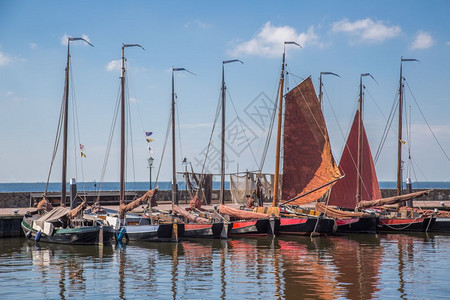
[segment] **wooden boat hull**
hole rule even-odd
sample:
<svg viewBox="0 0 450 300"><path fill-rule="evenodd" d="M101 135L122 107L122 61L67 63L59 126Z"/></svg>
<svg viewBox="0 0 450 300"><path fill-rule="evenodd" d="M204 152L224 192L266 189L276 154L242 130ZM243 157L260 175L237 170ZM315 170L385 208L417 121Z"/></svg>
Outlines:
<svg viewBox="0 0 450 300"><path fill-rule="evenodd" d="M431 229L429 229L429 231L434 232L450 232L450 218L438 218L440 217L436 218Z"/></svg>
<svg viewBox="0 0 450 300"><path fill-rule="evenodd" d="M425 217L427 218L386 218L380 217L377 227L377 232L420 232L431 231L434 226L435 218Z"/></svg>
<svg viewBox="0 0 450 300"><path fill-rule="evenodd" d="M177 242L181 240L184 235L185 227L184 229L184 224L166 223L155 225L130 225L124 226L125 230L124 238L124 242L128 244L128 241L141 241L164 242ZM118 230L116 233L116 239L119 233Z"/></svg>
<svg viewBox="0 0 450 300"><path fill-rule="evenodd" d="M282 235L310 235L311 233L315 233L321 235L333 234L335 223L334 219L328 218L288 217L281 217L276 219L275 224L275 233Z"/></svg>
<svg viewBox="0 0 450 300"><path fill-rule="evenodd" d="M228 237L227 231L228 227L222 222L218 222L216 223L204 224L184 223L184 237L189 238L208 238L227 239Z"/></svg>
<svg viewBox="0 0 450 300"><path fill-rule="evenodd" d="M253 220L241 220L231 221L228 226L228 235L231 236L243 236L241 235L251 236L266 235L271 234L271 228L270 221L272 220L266 219L255 219Z"/></svg>
<svg viewBox="0 0 450 300"><path fill-rule="evenodd" d="M99 244L99 236L102 232L103 236L103 244L111 244L112 237L114 236L114 229L110 226L87 226L83 227L60 229L56 229L52 235L41 234L39 242L53 243L60 244L94 245ZM21 224L23 230L26 237L29 237L35 239L38 232L37 230L32 228L30 223L29 223L24 219Z"/></svg>
<svg viewBox="0 0 450 300"><path fill-rule="evenodd" d="M351 219L336 219L337 228L336 232L337 234L344 233L362 233L375 234L377 230L378 218L374 216L374 217L353 218Z"/></svg>

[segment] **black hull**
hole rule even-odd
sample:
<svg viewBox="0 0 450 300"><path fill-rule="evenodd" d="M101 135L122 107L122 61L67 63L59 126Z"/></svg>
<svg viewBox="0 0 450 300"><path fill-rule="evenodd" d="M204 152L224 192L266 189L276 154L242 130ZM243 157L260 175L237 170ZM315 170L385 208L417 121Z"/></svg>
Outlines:
<svg viewBox="0 0 450 300"><path fill-rule="evenodd" d="M227 239L228 237L227 231L225 227L226 225L222 222L218 223L206 224L184 224L185 228L184 235L185 238L204 238L223 239Z"/></svg>
<svg viewBox="0 0 450 300"><path fill-rule="evenodd" d="M126 226L126 232L122 241L126 243L130 241L140 241L163 242L177 242L181 240L184 234L184 224L178 224L166 223L168 224L151 225L147 226L131 225ZM121 233L117 232L116 234L116 238ZM174 226L176 226L176 236L175 234Z"/></svg>
<svg viewBox="0 0 450 300"><path fill-rule="evenodd" d="M377 228L377 232L421 232L432 231L434 226L433 226L435 222L435 218L429 218L411 219L413 218L408 219L396 218L392 219L380 218Z"/></svg>
<svg viewBox="0 0 450 300"><path fill-rule="evenodd" d="M291 218L287 217L281 217L275 220L275 233L282 235L309 235L313 234L326 235L334 233L335 222L333 219L327 218L307 218L295 217Z"/></svg>
<svg viewBox="0 0 450 300"><path fill-rule="evenodd" d="M271 226L270 222L273 222L273 220L265 219L260 219L256 220L242 220L230 221L228 229L228 236L252 236L267 235L272 234Z"/></svg>
<svg viewBox="0 0 450 300"><path fill-rule="evenodd" d="M99 237L102 227L98 226L88 226L86 227L72 228L60 230L56 230L54 234L50 236L48 235L42 234L38 240L38 242L61 244L86 245L98 245L100 240ZM25 235L27 237L35 239L38 231L32 228L29 223L23 220L21 225ZM111 244L111 240L113 236L114 232L111 226L103 226L103 244Z"/></svg>
<svg viewBox="0 0 450 300"><path fill-rule="evenodd" d="M431 232L450 232L450 218L436 218L433 225L431 229L428 230Z"/></svg>
<svg viewBox="0 0 450 300"><path fill-rule="evenodd" d="M337 220L337 229L336 234L344 233L361 233L374 234L377 232L378 218L376 217L365 217L363 218L358 218L357 222L352 219L348 220Z"/></svg>

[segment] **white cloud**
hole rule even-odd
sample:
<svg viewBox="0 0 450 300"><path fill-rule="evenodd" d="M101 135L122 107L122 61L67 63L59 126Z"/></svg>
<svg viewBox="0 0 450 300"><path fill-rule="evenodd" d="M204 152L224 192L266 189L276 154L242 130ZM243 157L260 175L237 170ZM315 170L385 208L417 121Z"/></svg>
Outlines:
<svg viewBox="0 0 450 300"><path fill-rule="evenodd" d="M132 103L138 103L139 102L137 98L131 97L130 96L129 101Z"/></svg>
<svg viewBox="0 0 450 300"><path fill-rule="evenodd" d="M203 23L203 22L198 19L196 19L191 21L190 21L185 24L184 27L187 28L192 27L190 26L195 26L199 28L204 29L212 27L210 24Z"/></svg>
<svg viewBox="0 0 450 300"><path fill-rule="evenodd" d="M382 42L385 40L393 38L397 36L401 33L401 28L398 26L389 26L385 25L383 21L378 21L374 22L370 17L365 19L357 20L355 22L351 22L347 19L344 19L337 22L333 23L332 27L332 31L338 33L343 32L356 37L358 42Z"/></svg>
<svg viewBox="0 0 450 300"><path fill-rule="evenodd" d="M0 66L3 66L8 64L12 62L13 60L13 58L12 57L7 55L2 52L0 52Z"/></svg>
<svg viewBox="0 0 450 300"><path fill-rule="evenodd" d="M431 35L428 33L421 31L417 33L415 38L413 42L411 43L410 48L413 49L426 49L431 47L434 45L434 41Z"/></svg>
<svg viewBox="0 0 450 300"><path fill-rule="evenodd" d="M66 33L61 37L61 44L65 46L67 45L67 41L70 36ZM81 41L74 41L70 44L83 45L88 45L85 42ZM82 34L82 36L81 37L90 43L91 43L90 39L89 38L86 34Z"/></svg>
<svg viewBox="0 0 450 300"><path fill-rule="evenodd" d="M272 26L270 22L267 22L260 30L255 37L248 41L234 46L229 52L230 55L236 55L243 54L256 55L268 57L276 57L280 56L283 50L284 41L294 41L298 43L303 47L314 45L322 46L318 43L319 38L314 31L314 26L311 26L306 32L298 33L293 27L287 26L279 26L281 27Z"/></svg>
<svg viewBox="0 0 450 300"><path fill-rule="evenodd" d="M111 61L107 64L106 69L108 71L117 71L121 69L121 60L115 60Z"/></svg>
<svg viewBox="0 0 450 300"><path fill-rule="evenodd" d="M446 42L446 45L449 46L450 46L450 41Z"/></svg>
<svg viewBox="0 0 450 300"><path fill-rule="evenodd" d="M31 47L29 48L33 50L37 48L38 45L36 43L32 42L28 45Z"/></svg>
<svg viewBox="0 0 450 300"><path fill-rule="evenodd" d="M14 95L14 92L12 91L8 91L7 93L6 91L6 96L10 96Z"/></svg>

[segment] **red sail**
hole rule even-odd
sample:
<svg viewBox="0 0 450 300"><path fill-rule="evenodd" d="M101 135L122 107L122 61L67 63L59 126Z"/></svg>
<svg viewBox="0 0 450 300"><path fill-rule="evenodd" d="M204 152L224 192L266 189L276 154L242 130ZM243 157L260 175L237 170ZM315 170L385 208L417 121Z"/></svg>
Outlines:
<svg viewBox="0 0 450 300"><path fill-rule="evenodd" d="M337 182L332 189L329 204L344 208L354 209L358 204L356 199L357 179L358 173L357 169L358 137L358 131L359 109L356 113L339 165L339 170L346 176ZM364 127L362 126L363 141L362 142L362 172L361 176L362 180L361 189L361 200L373 200L381 198L381 194L370 148Z"/></svg>
<svg viewBox="0 0 450 300"><path fill-rule="evenodd" d="M298 195L309 192L334 180L340 177L340 173L332 155L328 134L320 103L317 98L311 79L307 78L286 95L285 106L284 139L283 175L282 190L282 199L287 200L291 199ZM329 185L303 197L296 200L292 204L303 204L318 200L322 196L330 189L331 185Z"/></svg>

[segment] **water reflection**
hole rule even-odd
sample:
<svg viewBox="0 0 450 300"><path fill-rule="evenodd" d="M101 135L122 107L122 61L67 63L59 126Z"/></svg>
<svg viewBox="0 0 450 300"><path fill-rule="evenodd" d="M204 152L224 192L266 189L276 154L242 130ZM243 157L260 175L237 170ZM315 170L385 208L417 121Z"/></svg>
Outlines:
<svg viewBox="0 0 450 300"><path fill-rule="evenodd" d="M0 298L26 296L34 298L87 298L93 296L120 298L150 297L154 299L206 298L219 299L253 298L288 299L312 298L333 299L362 299L379 298L388 296L397 298L426 297L433 295L445 296L450 291L445 279L450 263L442 258L450 256L450 236L439 236L391 234L387 235L361 235L311 238L307 237L257 238L188 241L181 243L136 243L125 246L91 247L47 244L39 244L21 239L0 240Z"/></svg>

